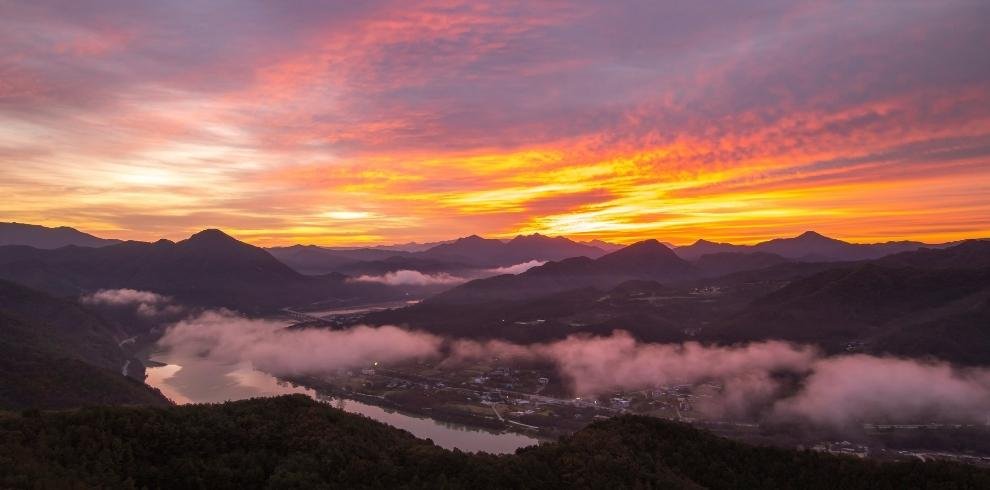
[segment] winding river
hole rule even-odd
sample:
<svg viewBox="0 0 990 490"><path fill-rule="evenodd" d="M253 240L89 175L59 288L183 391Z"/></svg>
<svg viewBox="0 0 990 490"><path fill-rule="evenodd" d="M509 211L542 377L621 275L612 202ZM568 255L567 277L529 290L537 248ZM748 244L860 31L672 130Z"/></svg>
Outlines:
<svg viewBox="0 0 990 490"><path fill-rule="evenodd" d="M150 357L163 366L148 367L146 382L161 391L176 403L213 403L257 397L299 393L328 402L348 412L357 413L407 431L420 438L428 438L438 445L450 449L456 448L468 452L511 453L519 448L536 444L539 440L525 435L509 432L499 433L457 424L448 423L363 403L355 400L318 398L314 390L284 382L268 374L253 368L249 363L223 364L213 360L200 358L182 358L168 352L157 352Z"/></svg>

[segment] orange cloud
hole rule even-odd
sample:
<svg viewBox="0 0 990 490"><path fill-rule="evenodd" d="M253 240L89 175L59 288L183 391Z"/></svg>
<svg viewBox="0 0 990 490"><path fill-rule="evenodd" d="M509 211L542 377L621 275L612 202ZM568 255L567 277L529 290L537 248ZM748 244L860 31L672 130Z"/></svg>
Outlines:
<svg viewBox="0 0 990 490"><path fill-rule="evenodd" d="M628 242L652 236L681 244L698 238L750 242L812 229L846 238L946 240L990 234L990 77L981 48L990 38L978 5L935 4L886 9L851 25L847 10L830 6L769 8L756 14L744 3L715 12L698 5L520 4L446 1L417 4L346 5L281 12L250 5L223 15L208 9L177 13L133 4L101 15L67 15L55 8L17 6L0 23L0 182L6 219L75 226L108 235L138 239L179 238L204 227L223 227L252 242L267 245L293 243L349 244L436 240L474 233L503 237L534 232ZM845 26L838 39L821 26ZM187 22L194 13L206 21Z"/></svg>

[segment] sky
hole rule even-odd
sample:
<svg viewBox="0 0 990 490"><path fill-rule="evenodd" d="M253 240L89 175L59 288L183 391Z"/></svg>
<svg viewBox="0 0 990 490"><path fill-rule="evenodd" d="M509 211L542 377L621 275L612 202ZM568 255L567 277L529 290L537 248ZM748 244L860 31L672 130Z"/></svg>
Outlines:
<svg viewBox="0 0 990 490"><path fill-rule="evenodd" d="M750 243L809 230L862 243L904 238L939 242L990 234L990 1L720 2L251 1L0 1L0 220L71 226L102 236L144 240L183 238L202 228L220 228L251 243L349 245L439 240L474 234L496 237L538 233L627 243L650 237L681 245L699 239Z"/></svg>

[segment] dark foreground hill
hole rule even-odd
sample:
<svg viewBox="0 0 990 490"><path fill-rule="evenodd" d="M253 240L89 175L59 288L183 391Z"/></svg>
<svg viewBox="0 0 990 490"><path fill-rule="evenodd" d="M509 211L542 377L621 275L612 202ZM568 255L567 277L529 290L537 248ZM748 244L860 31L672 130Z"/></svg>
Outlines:
<svg viewBox="0 0 990 490"><path fill-rule="evenodd" d="M0 486L7 488L440 488L901 488L987 488L990 484L990 470L947 463L883 463L808 452L750 446L714 436L683 424L630 415L596 423L561 441L523 449L512 455L469 454L445 450L406 432L296 395L227 403L163 408L92 408L73 412L12 414L0 417Z"/></svg>
<svg viewBox="0 0 990 490"><path fill-rule="evenodd" d="M122 367L129 358L121 349L118 342L125 337L118 330L90 312L71 302L61 300L0 280L0 408L67 408L100 404L140 404L165 405L169 403L163 396L140 381L122 375Z"/></svg>

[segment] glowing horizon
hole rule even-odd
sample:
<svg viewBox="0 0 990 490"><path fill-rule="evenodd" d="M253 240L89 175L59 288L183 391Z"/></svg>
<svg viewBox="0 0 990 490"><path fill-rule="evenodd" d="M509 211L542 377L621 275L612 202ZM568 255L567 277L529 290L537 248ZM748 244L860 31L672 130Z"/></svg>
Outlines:
<svg viewBox="0 0 990 490"><path fill-rule="evenodd" d="M854 242L901 240L936 242L990 236L990 68L984 51L990 43L990 5L978 2L879 2L854 7L811 3L792 6L753 2L719 7L602 2L518 4L444 1L417 3L383 1L358 4L180 3L4 3L0 34L0 220L73 227L100 236L137 240L182 239L203 228L219 228L244 241L263 246L295 244L352 245L439 241L474 234L496 238L535 233L627 243L650 237L680 245L702 238L718 242L750 243L812 231Z"/></svg>

